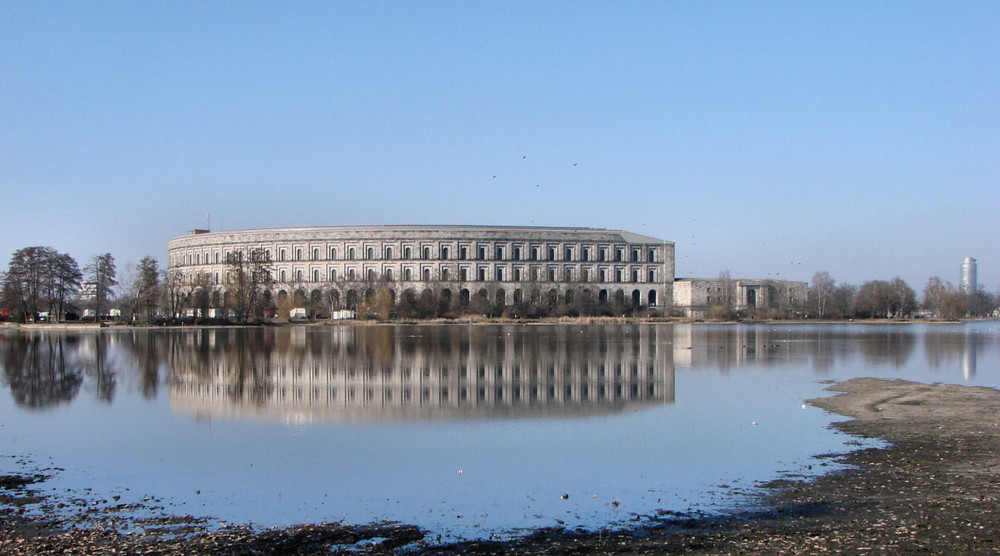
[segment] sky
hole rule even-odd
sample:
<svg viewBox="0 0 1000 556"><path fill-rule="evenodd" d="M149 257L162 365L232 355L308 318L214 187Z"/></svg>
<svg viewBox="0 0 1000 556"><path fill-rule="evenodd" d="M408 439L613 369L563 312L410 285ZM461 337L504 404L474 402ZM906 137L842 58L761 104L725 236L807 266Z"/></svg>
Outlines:
<svg viewBox="0 0 1000 556"><path fill-rule="evenodd" d="M902 276L919 294L931 275L956 283L964 256L978 258L979 283L992 293L1000 290L1000 8L997 2L677 2L665 1L201 2L61 2L0 0L0 270L17 248L46 244L84 263L98 253L111 252L121 268L149 254L164 262L168 240L200 227L222 230L321 225L463 224L571 226L623 229L675 242L678 277L770 277L808 281L819 270L846 284Z"/></svg>

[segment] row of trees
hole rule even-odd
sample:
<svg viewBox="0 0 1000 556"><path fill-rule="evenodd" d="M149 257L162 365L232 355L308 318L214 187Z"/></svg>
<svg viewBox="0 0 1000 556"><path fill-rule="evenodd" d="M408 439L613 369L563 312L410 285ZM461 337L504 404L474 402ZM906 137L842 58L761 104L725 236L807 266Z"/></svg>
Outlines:
<svg viewBox="0 0 1000 556"><path fill-rule="evenodd" d="M530 289L512 299L490 299L484 291L403 291L397 300L389 284L359 283L341 289L349 299L340 299L338 289L331 289L317 299L300 292L274 300L269 293L273 280L273 263L265 249L237 250L227 254L221 294L215 277L196 275L186 279L179 271L162 272L155 258L146 256L136 265L127 265L119 276L114 258L109 252L95 256L82 269L73 258L50 247L37 246L20 249L12 254L7 271L0 275L0 308L18 320L29 321L46 312L54 322L90 310L98 319L115 309L125 321L150 320L161 315L176 316L190 310L205 318L211 308L224 309L238 322L250 322L274 311L286 314L289 308L309 306L313 309L355 308L380 319L449 317L467 313L530 317L573 315L628 315L633 305L629 299L614 297L600 298L584 287L572 297ZM918 303L915 291L899 277L889 281L873 280L859 286L839 284L826 271L815 273L808 290L807 317L824 319L936 317L949 319L990 316L998 305L998 297L981 290L965 292L936 276L929 280L923 292L923 303ZM719 276L728 295L719 297L719 303L732 302L728 272Z"/></svg>
<svg viewBox="0 0 1000 556"><path fill-rule="evenodd" d="M817 273L813 276L808 293L808 315L813 318L832 319L859 318L907 318L917 316L951 319L991 316L998 305L998 298L981 289L973 292L965 292L938 277L930 278L923 292L923 303L918 303L915 291L898 276L890 281L876 280L866 282L859 287L849 284L838 284L826 271Z"/></svg>
<svg viewBox="0 0 1000 556"><path fill-rule="evenodd" d="M120 311L122 316L131 320L142 316L149 318L158 314L162 296L160 268L153 257L146 257L136 266L128 265L120 277L115 260L110 253L97 254L82 269L73 257L47 246L35 246L17 250L12 255L6 272L0 274L0 310L19 321L33 321L46 313L49 320L57 322L71 318L80 318L91 311L94 318L106 317L112 310Z"/></svg>

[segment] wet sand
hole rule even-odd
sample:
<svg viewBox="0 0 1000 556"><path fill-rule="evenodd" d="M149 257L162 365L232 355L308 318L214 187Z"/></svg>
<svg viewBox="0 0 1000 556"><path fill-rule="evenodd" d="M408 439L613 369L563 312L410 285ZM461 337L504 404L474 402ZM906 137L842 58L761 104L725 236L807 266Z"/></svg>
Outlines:
<svg viewBox="0 0 1000 556"><path fill-rule="evenodd" d="M784 480L767 485L755 510L720 516L672 514L655 516L639 529L613 532L580 532L544 529L517 541L481 541L435 546L415 527L393 524L352 527L336 524L305 525L259 533L239 526L209 532L206 521L182 516L162 516L148 523L141 534L123 534L117 530L115 512L82 510L68 517L44 518L26 508L58 504L38 497L31 486L44 475L28 473L0 478L0 554L95 553L314 554L337 552L432 554L652 554L675 553L730 554L803 554L883 552L981 553L1000 551L1000 390L873 379L853 379L830 387L834 395L808 402L850 419L833 425L849 434L888 441L890 447L823 456L848 463L851 468L806 482Z"/></svg>

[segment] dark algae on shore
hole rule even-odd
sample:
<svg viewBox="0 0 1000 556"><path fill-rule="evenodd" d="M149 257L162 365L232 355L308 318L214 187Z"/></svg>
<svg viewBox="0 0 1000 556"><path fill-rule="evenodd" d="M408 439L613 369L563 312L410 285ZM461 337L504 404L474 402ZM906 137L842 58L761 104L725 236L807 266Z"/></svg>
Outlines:
<svg viewBox="0 0 1000 556"><path fill-rule="evenodd" d="M150 554L297 554L364 553L444 554L658 554L681 553L720 554L934 553L977 554L1000 552L1000 392L995 389L861 378L831 386L838 395L809 402L850 419L832 425L850 434L887 441L886 448L867 448L836 457L850 467L809 481L778 480L766 486L756 509L725 515L653 515L632 530L587 532L543 529L517 539L505 541L476 541L439 545L417 528L398 524L351 526L340 524L303 525L264 531L238 526L210 528L203 519L163 515L140 531L120 532L107 512L46 518L25 508L50 504L33 488L46 474L29 472L0 478L0 552L7 554L115 553Z"/></svg>

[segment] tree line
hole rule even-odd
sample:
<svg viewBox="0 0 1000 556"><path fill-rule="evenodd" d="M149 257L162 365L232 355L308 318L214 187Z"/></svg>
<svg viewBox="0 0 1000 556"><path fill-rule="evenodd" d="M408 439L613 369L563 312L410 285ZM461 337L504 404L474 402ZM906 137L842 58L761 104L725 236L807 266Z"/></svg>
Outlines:
<svg viewBox="0 0 1000 556"><path fill-rule="evenodd" d="M875 280L865 282L860 287L844 283L837 283L827 271L821 271L814 275L808 289L808 306L807 315L812 318L827 319L871 318L908 318L919 317L949 319L992 316L1000 303L997 295L991 294L980 288L975 291L967 292L936 276L929 279L923 291L923 301L918 303L916 292L898 276L889 281Z"/></svg>
<svg viewBox="0 0 1000 556"><path fill-rule="evenodd" d="M0 311L8 319L24 322L43 320L55 322L86 319L98 320L113 315L133 320L141 316L147 319L158 314L162 295L160 270L157 261L151 257L144 257L137 266L130 265L120 274L114 257L109 253L95 255L82 268L73 257L45 245L21 248L13 253L6 271L0 274Z"/></svg>
<svg viewBox="0 0 1000 556"><path fill-rule="evenodd" d="M602 315L634 315L635 308L624 298L597 299L590 290L582 289L571 299L530 287L521 298L489 301L484 291L470 292L468 299L449 290L402 291L398 299L389 284L379 282L342 284L346 299L340 299L340 291L332 288L318 299L299 291L283 297L272 298L273 263L265 249L236 250L226 255L223 280L202 273L186 278L178 271L164 272L155 258L147 256L119 272L111 253L96 254L82 268L72 256L43 245L18 249L12 254L7 270L0 275L0 310L5 318L22 322L117 318L127 322L173 319L186 315L201 318L211 317L245 323L279 315L287 317L289 308L308 307L316 314L321 309L347 308L380 320L446 317L475 314L529 318L552 316ZM920 303L914 290L900 278L867 281L860 286L836 282L827 271L817 272L808 287L807 307L801 317L823 319L930 317L948 319L991 316L998 307L998 296L979 289L968 293L936 276L928 280ZM727 295L717 297L716 305L736 302L727 271L719 275ZM734 311L713 311L734 318L740 316Z"/></svg>

